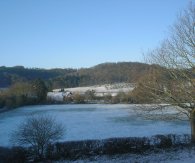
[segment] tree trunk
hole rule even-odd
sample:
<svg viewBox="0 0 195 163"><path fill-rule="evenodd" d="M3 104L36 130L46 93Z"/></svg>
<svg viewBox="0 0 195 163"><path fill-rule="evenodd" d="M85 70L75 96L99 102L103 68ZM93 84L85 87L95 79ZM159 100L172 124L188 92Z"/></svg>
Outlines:
<svg viewBox="0 0 195 163"><path fill-rule="evenodd" d="M195 145L195 109L193 109L190 114L191 130L191 137L192 143L194 143Z"/></svg>

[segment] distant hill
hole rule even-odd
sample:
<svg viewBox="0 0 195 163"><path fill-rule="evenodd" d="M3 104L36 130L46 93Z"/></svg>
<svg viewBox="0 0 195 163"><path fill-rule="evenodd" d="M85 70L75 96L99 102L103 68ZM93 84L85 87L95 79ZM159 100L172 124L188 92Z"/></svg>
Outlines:
<svg viewBox="0 0 195 163"><path fill-rule="evenodd" d="M53 88L68 87L87 86L92 85L112 83L127 82L135 82L142 76L148 72L151 66L147 64L134 62L120 62L116 63L106 63L100 64L90 68L74 69L54 69L46 70L48 69L28 68L24 68L23 66L7 67L4 66L0 67L0 88L8 87L13 84L19 82L24 81L29 82L38 78L39 78L45 81L49 87Z"/></svg>
<svg viewBox="0 0 195 163"><path fill-rule="evenodd" d="M3 66L1 67L0 68L0 87L8 87L13 84L17 82L26 81L31 81L36 79L39 78L45 81L56 78L61 76L65 76L68 74L74 73L77 70L71 69L54 69L46 70L48 69L30 68L24 68L23 66L7 67Z"/></svg>
<svg viewBox="0 0 195 163"><path fill-rule="evenodd" d="M90 68L86 69L80 69L79 71L79 75L82 76L88 76L89 79L88 82L89 85L100 84L112 83L129 82L136 82L140 76L144 74L150 69L150 65L141 63L131 62L119 62L117 63L106 63L100 64ZM82 83L80 84L86 84L84 83L80 82Z"/></svg>

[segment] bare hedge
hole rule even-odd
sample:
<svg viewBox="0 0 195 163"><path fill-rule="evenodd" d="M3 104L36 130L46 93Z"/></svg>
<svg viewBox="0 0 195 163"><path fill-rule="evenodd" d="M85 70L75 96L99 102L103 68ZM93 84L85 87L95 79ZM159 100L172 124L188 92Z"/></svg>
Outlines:
<svg viewBox="0 0 195 163"><path fill-rule="evenodd" d="M92 140L72 141L60 142L53 144L51 144L47 147L45 155L46 155L46 160L56 160L65 159L75 160L81 158L86 158L91 156L102 155L111 155L128 153L132 153L141 154L147 151L159 149L168 149L176 147L176 148L191 147L191 139L190 135L175 135L172 134L168 135L157 135L150 137L137 137L117 138L113 138L98 140ZM22 163L32 161L34 157L30 153L30 148L26 149L21 147L17 147L9 148L0 147L0 163Z"/></svg>

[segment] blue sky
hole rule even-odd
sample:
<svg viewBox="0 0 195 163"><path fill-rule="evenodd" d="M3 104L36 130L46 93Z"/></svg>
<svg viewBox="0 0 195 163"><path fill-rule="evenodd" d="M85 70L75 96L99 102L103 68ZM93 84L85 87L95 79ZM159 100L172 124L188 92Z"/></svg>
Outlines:
<svg viewBox="0 0 195 163"><path fill-rule="evenodd" d="M189 2L188 0L0 0L0 66L9 66L22 65L26 67L53 68L57 67L64 68L71 68L90 67L103 62L142 61L142 53L157 46L163 38L167 37L169 28L176 20L177 16L182 9L186 8Z"/></svg>

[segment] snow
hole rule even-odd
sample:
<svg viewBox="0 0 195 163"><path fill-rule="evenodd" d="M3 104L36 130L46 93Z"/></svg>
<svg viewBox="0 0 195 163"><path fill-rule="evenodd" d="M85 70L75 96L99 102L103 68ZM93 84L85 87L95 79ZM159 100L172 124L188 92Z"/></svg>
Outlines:
<svg viewBox="0 0 195 163"><path fill-rule="evenodd" d="M68 88L64 88L64 91L69 91L73 93L78 93L83 94L87 91L90 90L94 90L96 95L97 96L101 96L109 94L113 96L114 96L118 95L116 94L120 92L124 92L126 93L133 90L134 88L134 84L130 83L119 83L115 84L112 84L98 85L86 87L82 87ZM53 90L53 92L57 92L62 90L60 89L57 89Z"/></svg>
<svg viewBox="0 0 195 163"><path fill-rule="evenodd" d="M67 161L69 160L63 161L56 161L55 163L97 163L102 162L107 163L111 163L115 162L120 163L139 163L157 163L155 162L162 163L194 163L195 161L195 150L194 148L190 149L189 148L185 148L183 149L176 149L162 150L157 152L151 151L148 152L143 154L127 154L108 156L99 156L91 157L86 159L82 159L74 161Z"/></svg>
<svg viewBox="0 0 195 163"><path fill-rule="evenodd" d="M62 92L48 92L47 94L47 98L50 99L57 101L63 101L64 99L64 93Z"/></svg>
<svg viewBox="0 0 195 163"><path fill-rule="evenodd" d="M11 144L9 140L10 134L12 131L16 129L18 124L22 122L28 115L35 114L48 114L53 116L61 123L65 125L66 130L65 135L61 141L72 140L100 139L115 137L126 137L135 136L137 137L150 136L158 134L190 134L190 126L188 121L182 121L172 120L168 121L156 120L148 120L143 117L137 116L135 111L136 107L135 105L121 104L78 104L69 104L65 105L50 105L32 106L22 107L8 112L4 112L0 114L0 146L10 146Z"/></svg>

